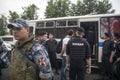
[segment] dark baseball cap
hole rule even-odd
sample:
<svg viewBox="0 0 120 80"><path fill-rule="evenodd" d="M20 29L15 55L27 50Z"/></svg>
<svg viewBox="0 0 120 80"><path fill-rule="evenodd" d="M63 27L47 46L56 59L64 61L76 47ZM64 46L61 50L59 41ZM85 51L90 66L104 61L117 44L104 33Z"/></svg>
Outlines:
<svg viewBox="0 0 120 80"><path fill-rule="evenodd" d="M119 39L120 37L120 32L116 32L115 31L114 36Z"/></svg>
<svg viewBox="0 0 120 80"><path fill-rule="evenodd" d="M14 20L13 23L8 24L7 28L8 27L10 29L14 27L18 28L23 27L28 28L29 26L26 21L26 20L18 18Z"/></svg>
<svg viewBox="0 0 120 80"><path fill-rule="evenodd" d="M104 33L105 36L110 37L110 34L108 33Z"/></svg>
<svg viewBox="0 0 120 80"><path fill-rule="evenodd" d="M77 31L85 33L85 31L83 27L79 27L78 29L77 27Z"/></svg>

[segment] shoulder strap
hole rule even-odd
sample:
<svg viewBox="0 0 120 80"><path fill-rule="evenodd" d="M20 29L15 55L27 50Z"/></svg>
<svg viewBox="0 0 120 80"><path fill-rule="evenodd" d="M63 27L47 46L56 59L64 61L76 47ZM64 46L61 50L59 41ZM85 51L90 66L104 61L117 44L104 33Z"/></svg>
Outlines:
<svg viewBox="0 0 120 80"><path fill-rule="evenodd" d="M32 59L27 55L29 54L26 54L23 50L19 49L18 48L19 53L28 60L34 63L33 59ZM29 45L28 48L28 53L30 53L30 51L31 51L33 46L34 46L35 43L33 41L33 44ZM33 55L31 53L30 55L33 57Z"/></svg>
<svg viewBox="0 0 120 80"><path fill-rule="evenodd" d="M19 50L20 54L27 59L32 62L34 61L26 54L25 54L23 50Z"/></svg>

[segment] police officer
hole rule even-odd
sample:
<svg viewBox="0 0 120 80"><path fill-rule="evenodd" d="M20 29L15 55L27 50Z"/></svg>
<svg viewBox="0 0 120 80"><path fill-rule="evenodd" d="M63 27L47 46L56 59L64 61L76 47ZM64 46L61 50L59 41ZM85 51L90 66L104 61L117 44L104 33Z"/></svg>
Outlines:
<svg viewBox="0 0 120 80"><path fill-rule="evenodd" d="M34 36L31 34L30 36L30 31L29 26L26 22L25 20L21 19L18 18L13 21L13 23L8 24L8 26L7 27L12 30L12 32L14 36L17 41L13 50L12 51L11 60L9 68L9 80L47 80L48 78L52 78L52 74L50 60L49 62L48 54L46 50L43 45L37 44L39 43L34 43ZM39 79L40 78L42 79Z"/></svg>
<svg viewBox="0 0 120 80"><path fill-rule="evenodd" d="M111 71L112 65L109 61L110 57L110 56L113 50L113 44L114 44L113 40L110 39L110 37L109 33L104 33L103 37L105 40L103 43L102 57L102 70L103 80L110 80L111 78L111 72L112 70Z"/></svg>
<svg viewBox="0 0 120 80"><path fill-rule="evenodd" d="M116 41L115 46L115 53L112 53L111 56L110 60L112 63L113 59L115 60L113 66L113 80L120 80L120 33L118 32L117 32L113 34L113 39Z"/></svg>
<svg viewBox="0 0 120 80"><path fill-rule="evenodd" d="M82 38L84 34L85 30L84 32L84 29L81 27L77 29L76 32L76 36L69 41L67 45L67 49L66 52L67 56L66 61L66 66L69 71L69 76L70 80L84 80L85 72L89 74L91 73L91 57L90 48L89 44L86 39Z"/></svg>

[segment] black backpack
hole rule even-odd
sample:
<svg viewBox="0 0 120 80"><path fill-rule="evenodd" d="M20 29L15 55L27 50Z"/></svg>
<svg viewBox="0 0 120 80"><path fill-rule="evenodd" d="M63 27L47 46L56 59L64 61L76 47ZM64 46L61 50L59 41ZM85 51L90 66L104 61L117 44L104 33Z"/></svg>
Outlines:
<svg viewBox="0 0 120 80"><path fill-rule="evenodd" d="M58 43L56 47L56 53L60 53L62 49L62 45L63 39L61 39Z"/></svg>

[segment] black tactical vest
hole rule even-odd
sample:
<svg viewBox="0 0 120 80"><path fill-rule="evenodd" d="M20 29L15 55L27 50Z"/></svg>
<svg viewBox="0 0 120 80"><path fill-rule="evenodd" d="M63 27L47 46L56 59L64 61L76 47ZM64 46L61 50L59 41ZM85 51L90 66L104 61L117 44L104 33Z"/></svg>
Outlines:
<svg viewBox="0 0 120 80"><path fill-rule="evenodd" d="M86 40L84 38L76 37L70 40L70 46L69 44L70 48L70 63L74 65L79 65L79 67L84 67L85 66L85 62L86 50Z"/></svg>

